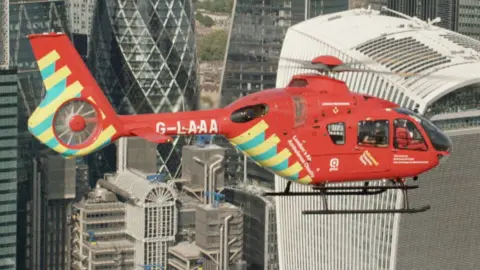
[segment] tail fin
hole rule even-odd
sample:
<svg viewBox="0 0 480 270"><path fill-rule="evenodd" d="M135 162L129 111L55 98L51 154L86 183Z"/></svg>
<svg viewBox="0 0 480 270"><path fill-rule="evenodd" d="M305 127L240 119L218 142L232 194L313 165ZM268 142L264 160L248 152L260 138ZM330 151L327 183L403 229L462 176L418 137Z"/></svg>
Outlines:
<svg viewBox="0 0 480 270"><path fill-rule="evenodd" d="M67 36L62 33L50 33L46 34L36 34L28 36L46 89L46 95L30 117L28 121L29 131L44 144L65 157L83 156L95 151L109 144L119 137L123 129L123 125L112 107Z"/></svg>

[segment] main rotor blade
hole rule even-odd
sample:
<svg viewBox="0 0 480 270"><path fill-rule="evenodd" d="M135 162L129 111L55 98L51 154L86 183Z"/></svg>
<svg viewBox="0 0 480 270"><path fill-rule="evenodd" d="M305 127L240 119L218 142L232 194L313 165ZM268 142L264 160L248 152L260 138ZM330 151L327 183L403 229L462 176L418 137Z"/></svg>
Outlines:
<svg viewBox="0 0 480 270"><path fill-rule="evenodd" d="M431 78L448 80L449 79L461 79L461 77L456 76L444 75L430 74L411 72L404 72L382 71L375 70L362 68L357 68L353 66L357 65L380 64L380 65L395 64L399 60L387 58L383 58L375 60L366 60L351 62L345 62L340 65L331 67L320 63L313 63L307 60L301 60L292 58L284 57L279 58L293 63L300 64L300 66L279 66L279 68L284 68L289 67L315 70L321 72L329 72L333 73L348 72L354 72L373 73L387 75L392 75L402 77L427 77ZM431 56L424 56L418 59L428 60L433 57Z"/></svg>
<svg viewBox="0 0 480 270"><path fill-rule="evenodd" d="M421 73L409 72L404 72L382 71L370 69L349 67L351 64L344 64L330 68L324 65L320 64L315 64L307 63L299 66L295 65L281 65L277 68L297 68L301 69L314 70L320 72L329 72L332 74L336 74L344 72L370 73L380 74L384 75L397 76L406 78L409 77L426 77L438 79L448 80L457 79L462 79L456 76L442 75Z"/></svg>

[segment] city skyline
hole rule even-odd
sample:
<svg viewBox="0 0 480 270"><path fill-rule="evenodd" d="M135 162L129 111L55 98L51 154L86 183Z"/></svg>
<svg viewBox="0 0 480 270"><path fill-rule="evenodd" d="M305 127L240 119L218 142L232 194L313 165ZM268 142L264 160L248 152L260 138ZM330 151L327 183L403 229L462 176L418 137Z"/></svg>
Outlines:
<svg viewBox="0 0 480 270"><path fill-rule="evenodd" d="M245 168L244 156L214 145L190 145L189 138L177 136L173 145L153 143L133 138L118 141L101 155L90 155L88 166L79 159L65 160L33 139L26 127L27 118L46 93L26 35L52 31L68 34L118 113L133 114L195 110L198 91L194 7L191 1L181 2L170 1L164 10L146 1L134 4L115 0L97 1L66 0L25 2L12 0L0 19L8 18L8 27L0 30L0 43L7 41L9 53L0 55L0 81L0 192L2 196L0 235L2 242L0 269L86 269L102 265L107 269L142 269L162 265L181 270L194 269L212 270L228 266L244 270L330 269L418 269L433 270L445 268L475 269L480 235L475 229L480 220L474 209L479 203L476 167L473 162L480 154L477 142L480 138L480 78L470 71L480 68L480 32L476 18L480 18L480 4L470 0L455 0L455 7L442 0L402 0L395 5L391 0L358 1L372 5L373 10L360 9L340 12L348 1L324 0L300 2L291 6L244 5L240 0L235 1L222 78L222 98L227 102L267 88L284 87L294 74L303 72L281 57L309 60L318 55L334 55L345 61L371 61L363 68L454 76L446 83L437 77L397 78L375 74L335 75L345 81L352 91L380 97L421 113L449 134L454 144L453 155L439 167L419 177L420 189L411 194L414 204L432 204L432 210L418 215L375 215L303 217L300 211L322 206L320 199L308 197L266 198L261 194L272 189L283 191L285 181L249 160ZM349 205L362 209L379 203L386 208L398 207L403 201L395 191L373 198L339 197L331 201L333 206ZM385 10L375 10L377 3L426 21L408 20ZM434 17L442 17L441 23L426 23ZM295 184L291 191L308 191ZM91 23L101 25L90 32ZM205 194L212 195L212 201L204 200ZM163 20L167 26L152 25ZM75 188L89 181L91 186ZM210 180L216 183L205 190ZM85 170L95 170L89 176Z"/></svg>

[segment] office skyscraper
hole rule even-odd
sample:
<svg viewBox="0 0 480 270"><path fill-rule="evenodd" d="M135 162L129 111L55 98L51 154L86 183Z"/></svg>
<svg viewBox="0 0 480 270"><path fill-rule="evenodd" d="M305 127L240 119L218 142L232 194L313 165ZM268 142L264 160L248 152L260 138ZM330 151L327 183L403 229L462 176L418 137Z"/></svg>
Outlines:
<svg viewBox="0 0 480 270"><path fill-rule="evenodd" d="M20 269L16 267L17 251L17 179L19 169L18 164L20 163L18 151L18 101L17 70L13 69L2 69L0 66L0 195L0 242L1 246L0 251L0 269L9 269L11 270Z"/></svg>
<svg viewBox="0 0 480 270"><path fill-rule="evenodd" d="M456 30L460 33L473 38L480 40L480 1L472 0L455 0L458 1L458 24Z"/></svg>
<svg viewBox="0 0 480 270"><path fill-rule="evenodd" d="M375 10L351 10L331 15L321 16L296 25L289 29L282 48L282 57L307 60L320 55L333 55L346 62L361 62L364 69L403 73L407 72L425 74L425 76L387 76L376 73L342 73L337 77L345 81L352 91L389 100L409 109L418 109L443 129L451 130L454 147L452 155L437 168L419 177L416 183L421 187L412 194L410 203L416 205L431 204L432 210L416 215L330 215L302 216L301 211L323 207L320 197L280 197L276 198L280 269L392 269L459 269L474 270L480 261L475 251L480 240L478 230L473 229L480 221L480 216L476 209L479 202L479 178L475 165L480 154L478 144L480 120L480 77L472 71L480 68L480 42L451 31L422 22L384 15ZM375 196L329 196L329 209L357 209L400 208L403 202L401 192L388 192ZM285 87L294 74L309 72L284 59L278 63L289 68L280 69L277 78L277 87ZM285 180L278 177L276 181L276 191L284 190ZM309 187L292 184L293 191L308 191ZM330 132L327 128L328 122L321 126L327 136ZM354 132L356 127L352 126L343 132Z"/></svg>
<svg viewBox="0 0 480 270"><path fill-rule="evenodd" d="M0 47L1 45L0 54L0 67L8 67L9 63L9 27L8 23L9 19L9 9L8 0L3 0L1 1L0 2L0 23L2 23L1 27L0 28Z"/></svg>
<svg viewBox="0 0 480 270"><path fill-rule="evenodd" d="M437 23L436 25L447 29L457 31L458 13L459 2L466 0L364 0L365 7L370 4L372 8L379 10L384 6L388 8L402 13L409 16L414 16L426 21L428 19L432 20L438 17L441 17L441 22ZM392 13L386 13L385 15L398 16Z"/></svg>
<svg viewBox="0 0 480 270"><path fill-rule="evenodd" d="M19 152L18 193L18 231L17 248L18 252L17 269L41 269L39 265L46 265L46 249L42 247L42 242L48 241L45 229L47 225L46 221L48 217L47 205L55 202L48 201L48 179L41 180L37 177L39 172L45 169L39 161L41 145L32 138L27 129L27 120L31 113L39 103L44 94L44 88L40 73L37 68L35 59L27 35L35 33L50 32L67 32L64 1L49 1L45 0L35 1L29 1L9 0L9 34L10 65L18 67L18 83L19 95L18 104L19 108L18 125ZM66 218L61 221L67 223Z"/></svg>
<svg viewBox="0 0 480 270"><path fill-rule="evenodd" d="M296 0L288 2L280 1L253 1L237 0L232 13L232 20L225 60L225 68L221 79L222 105L227 105L245 95L265 89L275 87L278 61L283 41L288 27L309 18L324 14L341 11L348 9L348 0L316 0L312 1ZM230 180L235 180L243 177L243 155L230 146L224 139L219 137L218 143L228 147L227 154L227 175ZM248 165L248 177L268 181L273 186L273 175L249 160Z"/></svg>
<svg viewBox="0 0 480 270"><path fill-rule="evenodd" d="M117 1L98 1L94 11L93 28L90 45L90 53L88 59L89 67L100 86L104 91L118 113L129 114L143 113L176 112L194 108L195 95L197 90L196 73L196 57L194 33L192 0L182 1L177 0L165 1L126 1L121 4ZM180 172L181 147L186 144L187 137L179 136L172 143L158 145L159 163L160 171L164 172L171 177L177 176ZM103 172L115 170L115 153L114 146L109 146L102 153L93 154L89 166L96 171L94 177L100 178Z"/></svg>

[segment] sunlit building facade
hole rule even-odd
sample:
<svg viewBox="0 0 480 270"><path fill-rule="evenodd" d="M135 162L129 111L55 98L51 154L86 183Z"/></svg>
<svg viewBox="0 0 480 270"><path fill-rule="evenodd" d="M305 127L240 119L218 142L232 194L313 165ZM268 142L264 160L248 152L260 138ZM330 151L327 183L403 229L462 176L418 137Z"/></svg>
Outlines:
<svg viewBox="0 0 480 270"><path fill-rule="evenodd" d="M480 202L478 195L480 191L475 163L479 155L478 140L480 132L480 87L480 75L470 71L480 69L480 41L423 22L382 15L376 10L356 10L318 17L291 27L287 33L282 49L281 57L309 60L320 55L333 55L346 62L358 62L357 68L380 71L421 73L426 75L405 77L372 73L344 73L337 76L345 81L351 90L389 100L409 109L415 109L429 117L452 136L454 146L453 155L437 168L419 178L420 189L412 194L411 203L416 205L430 204L432 209L422 214L403 216L399 214L371 215L303 216L300 211L323 207L321 198L311 197L276 197L280 269L420 269L424 270L445 269L474 269L479 260L474 251L480 238L473 224L480 223L480 216L475 208ZM402 207L403 198L399 192L391 191L375 196L346 197L342 196L329 196L329 209L351 208L360 209L385 208L389 209ZM277 87L284 87L294 74L312 72L282 58L278 64L289 68L278 69ZM275 182L277 192L284 189L286 181L278 177ZM293 184L292 191L309 191L308 187Z"/></svg>
<svg viewBox="0 0 480 270"><path fill-rule="evenodd" d="M182 1L129 1L121 2L112 0L98 1L94 10L93 21L93 27L89 48L88 65L94 76L118 113L127 114L174 112L194 109L197 89L196 60L192 0ZM160 170L172 178L180 173L181 146L186 144L187 138L183 136L177 136L172 144L159 144L158 149ZM93 176L97 179L101 177L102 173L115 170L115 151L114 146L110 146L100 153L91 155L90 168L95 172Z"/></svg>
<svg viewBox="0 0 480 270"><path fill-rule="evenodd" d="M262 90L275 87L277 69L282 43L289 26L319 15L348 10L348 0L324 0L306 1L302 0L284 1L252 1L236 0L232 13L232 22L227 44L227 49L225 59L225 68L221 80L222 106L228 105L240 97ZM231 147L227 147L227 175L229 180L243 178L243 162L244 156ZM249 160L248 165L248 177L263 180L273 186L273 175ZM230 145L224 139L219 137L217 142L225 146Z"/></svg>

